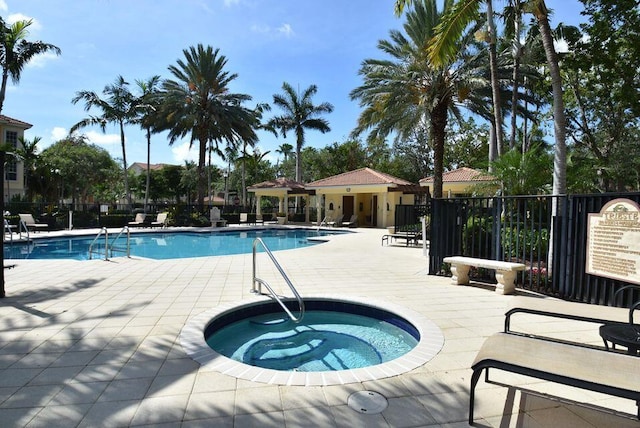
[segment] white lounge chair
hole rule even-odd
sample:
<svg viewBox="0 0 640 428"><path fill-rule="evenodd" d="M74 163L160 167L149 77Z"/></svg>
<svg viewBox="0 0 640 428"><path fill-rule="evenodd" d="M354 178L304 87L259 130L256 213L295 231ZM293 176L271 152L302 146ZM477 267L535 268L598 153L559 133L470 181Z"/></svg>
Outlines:
<svg viewBox="0 0 640 428"><path fill-rule="evenodd" d="M342 222L341 226L344 227L357 227L357 225L358 219L356 214L353 214L349 220L348 222Z"/></svg>
<svg viewBox="0 0 640 428"><path fill-rule="evenodd" d="M146 214L142 213L138 213L135 217L134 221L128 222L128 226L132 227L136 227L143 226L146 218Z"/></svg>
<svg viewBox="0 0 640 428"><path fill-rule="evenodd" d="M162 212L164 213L158 213L156 220L151 222L150 225L152 227L156 227L167 228L168 214L167 212Z"/></svg>
<svg viewBox="0 0 640 428"><path fill-rule="evenodd" d="M210 221L212 226L215 227L221 226L225 228L227 221L226 219L222 219L221 216L220 209L217 207L213 207L210 211Z"/></svg>
<svg viewBox="0 0 640 428"><path fill-rule="evenodd" d="M44 230L48 229L48 224L43 223L39 223L33 218L32 214L27 213L25 214L19 214L20 222L27 230L31 230L35 231L40 230Z"/></svg>

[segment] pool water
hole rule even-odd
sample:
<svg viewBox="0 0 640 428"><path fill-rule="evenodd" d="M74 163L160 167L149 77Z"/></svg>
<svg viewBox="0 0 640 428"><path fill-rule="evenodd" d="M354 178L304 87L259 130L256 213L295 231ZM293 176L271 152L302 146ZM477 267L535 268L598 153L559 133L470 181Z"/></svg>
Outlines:
<svg viewBox="0 0 640 428"><path fill-rule="evenodd" d="M182 232L131 233L130 252L132 256L156 259L168 259L251 253L254 238L261 237L271 251L301 248L319 243L309 239L343 232L309 229L259 229L243 231L205 232L200 233ZM9 259L66 259L85 260L89 259L88 249L95 236L83 236L79 237L55 238L43 238L35 239L28 243L4 243L4 258ZM121 248L126 246L126 239L122 236L115 245ZM101 238L97 243L103 248L105 239ZM123 252L115 252L113 257L123 256ZM94 254L93 258L101 258ZM110 242L116 236L110 237Z"/></svg>
<svg viewBox="0 0 640 428"><path fill-rule="evenodd" d="M342 312L316 310L307 311L301 323L295 323L279 313L263 314L237 321L209 334L205 337L208 345L217 352L236 361L259 367L278 370L311 372L355 369L380 364L397 358L407 353L417 345L418 339L402 328L384 320L361 315Z"/></svg>

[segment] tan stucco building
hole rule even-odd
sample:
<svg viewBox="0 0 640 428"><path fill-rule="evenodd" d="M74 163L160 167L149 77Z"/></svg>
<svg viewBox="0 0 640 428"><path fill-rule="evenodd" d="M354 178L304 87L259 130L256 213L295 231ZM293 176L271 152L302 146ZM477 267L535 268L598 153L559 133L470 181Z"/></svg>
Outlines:
<svg viewBox="0 0 640 428"><path fill-rule="evenodd" d="M342 215L344 221L348 221L352 215L356 215L358 226L383 228L394 224L395 212L395 206L401 204L409 205L414 203L414 195L415 187L412 183L394 176L368 168L362 168L312 182L305 185L306 189L315 191L317 212L321 222L324 217L333 220Z"/></svg>
<svg viewBox="0 0 640 428"><path fill-rule="evenodd" d="M4 195L5 201L10 201L14 195L25 195L25 178L24 163L11 156L7 156L5 167ZM0 134L2 137L2 143L17 149L23 148L20 140L24 138L24 131L32 127L31 124L0 114Z"/></svg>

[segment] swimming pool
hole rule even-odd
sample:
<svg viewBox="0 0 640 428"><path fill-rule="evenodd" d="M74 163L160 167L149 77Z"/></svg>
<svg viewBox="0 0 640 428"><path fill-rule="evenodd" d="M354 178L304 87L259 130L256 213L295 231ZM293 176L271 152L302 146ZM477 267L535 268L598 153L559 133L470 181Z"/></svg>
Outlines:
<svg viewBox="0 0 640 428"><path fill-rule="evenodd" d="M261 237L271 251L285 250L305 247L322 242L312 238L349 232L309 229L275 229L264 229L203 232L158 232L132 233L130 241L131 256L155 259L169 259L250 253L252 249L253 239ZM4 259L64 259L89 260L88 248L96 236L79 236L59 238L39 238L27 243L4 244ZM121 237L117 245L121 247L125 246L125 238ZM116 252L115 256L123 254Z"/></svg>

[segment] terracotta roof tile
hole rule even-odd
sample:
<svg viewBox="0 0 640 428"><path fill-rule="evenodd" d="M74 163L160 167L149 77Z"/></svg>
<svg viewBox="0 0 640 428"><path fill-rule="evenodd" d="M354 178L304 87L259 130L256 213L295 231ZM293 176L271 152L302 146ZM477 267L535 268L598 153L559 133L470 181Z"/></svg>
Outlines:
<svg viewBox="0 0 640 428"><path fill-rule="evenodd" d="M395 177L391 175L374 170L370 168L362 168L356 170L347 172L312 182L307 184L307 187L325 187L338 186L377 185L388 184L393 185L408 185L413 184L408 181Z"/></svg>
<svg viewBox="0 0 640 428"><path fill-rule="evenodd" d="M252 185L247 188L250 189L276 189L280 188L293 189L303 189L305 188L304 184L291 179L283 178L276 178L278 179L263 182Z"/></svg>
<svg viewBox="0 0 640 428"><path fill-rule="evenodd" d="M0 115L0 123L16 126L24 129L28 129L32 127L32 124L9 117L5 115Z"/></svg>
<svg viewBox="0 0 640 428"><path fill-rule="evenodd" d="M487 181L491 181L495 179L495 177L477 170L471 168L464 167L443 173L443 182L470 182ZM433 183L435 177L431 176L430 177L424 178L420 180L420 184Z"/></svg>

